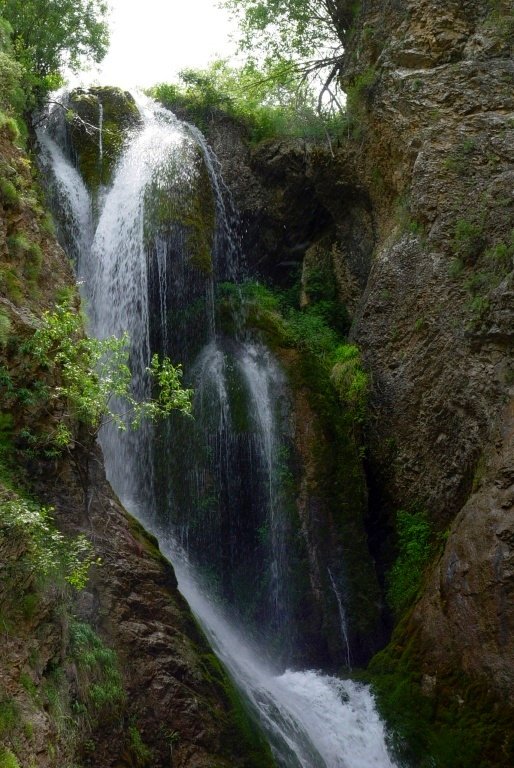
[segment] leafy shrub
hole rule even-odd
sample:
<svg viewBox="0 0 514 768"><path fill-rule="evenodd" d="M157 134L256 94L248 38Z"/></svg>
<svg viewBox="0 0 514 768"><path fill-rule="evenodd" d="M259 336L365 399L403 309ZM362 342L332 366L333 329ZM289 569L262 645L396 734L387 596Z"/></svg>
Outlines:
<svg viewBox="0 0 514 768"><path fill-rule="evenodd" d="M398 556L387 577L387 598L389 604L398 617L415 598L420 586L425 567L433 551L432 542L432 529L425 513L420 511L413 512L398 510L396 517L396 530L398 541Z"/></svg>
<svg viewBox="0 0 514 768"><path fill-rule="evenodd" d="M19 762L15 756L10 750L5 747L0 745L0 768L20 768Z"/></svg>
<svg viewBox="0 0 514 768"><path fill-rule="evenodd" d="M0 109L5 110L13 108L19 110L23 109L24 103L24 95L20 85L23 72L22 66L17 62L4 50L0 50Z"/></svg>
<svg viewBox="0 0 514 768"><path fill-rule="evenodd" d="M42 585L50 581L59 583L63 581L78 589L83 589L87 581L89 568L95 562L90 542L82 534L73 539L67 538L56 529L51 519L51 510L25 499L20 498L0 501L0 536L25 541L25 551L16 568L24 568Z"/></svg>
<svg viewBox="0 0 514 768"><path fill-rule="evenodd" d="M213 114L220 111L232 117L247 127L252 142L280 136L309 138L315 140L324 140L329 136L336 138L344 135L346 128L346 118L343 113L319 114L313 94L307 89L299 90L291 68L286 68L282 65L260 69L251 61L238 69L231 67L223 60L217 60L205 70L185 70L179 74L179 83L159 84L148 92L171 110L185 109L196 124L205 130Z"/></svg>
<svg viewBox="0 0 514 768"><path fill-rule="evenodd" d="M286 321L287 334L291 343L298 348L308 351L315 355L328 359L336 347L340 339L336 331L327 324L321 313L316 312L316 308L308 306L304 311L290 310L285 317Z"/></svg>
<svg viewBox="0 0 514 768"><path fill-rule="evenodd" d="M155 386L155 396L148 400L138 401L131 394L131 374L128 364L128 337L117 338L113 337L102 340L86 337L83 332L83 323L81 315L74 311L68 302L56 307L55 311L44 313L42 324L25 349L32 354L42 367L60 379L60 385L55 387L51 394L54 399L66 399L72 417L90 427L95 435L103 422L112 421L121 429L138 428L144 418L154 421L165 418L174 410L190 414L192 391L181 389L182 368L173 366L167 358L160 361L157 355L153 356L147 371ZM124 414L112 410L110 403L114 396L124 403ZM71 441L71 434L61 427L60 442L64 444Z"/></svg>

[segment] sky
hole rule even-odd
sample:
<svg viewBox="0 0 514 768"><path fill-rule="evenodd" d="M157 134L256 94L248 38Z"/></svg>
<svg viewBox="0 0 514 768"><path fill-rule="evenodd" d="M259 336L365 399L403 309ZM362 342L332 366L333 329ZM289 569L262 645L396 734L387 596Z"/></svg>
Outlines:
<svg viewBox="0 0 514 768"><path fill-rule="evenodd" d="M172 80L181 69L189 67L202 68L215 56L227 57L235 52L235 44L230 41L230 35L235 33L235 28L226 11L217 7L217 0L108 0L111 11L110 15L111 43L109 52L98 70L91 70L86 77L87 81L120 86L126 88L151 85Z"/></svg>

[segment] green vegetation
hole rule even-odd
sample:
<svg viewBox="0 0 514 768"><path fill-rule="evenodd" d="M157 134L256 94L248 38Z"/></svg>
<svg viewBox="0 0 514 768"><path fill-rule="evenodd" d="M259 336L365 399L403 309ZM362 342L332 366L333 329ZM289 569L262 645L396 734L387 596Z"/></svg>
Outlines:
<svg viewBox="0 0 514 768"><path fill-rule="evenodd" d="M128 728L129 738L129 748L135 762L136 768L143 768L152 764L153 756L153 752L144 742L138 729L133 725Z"/></svg>
<svg viewBox="0 0 514 768"><path fill-rule="evenodd" d="M11 28L15 58L23 72L23 86L25 91L34 93L39 98L59 83L61 70L66 66L76 71L88 61L100 62L106 53L108 45L108 31L106 19L107 5L103 0L53 0L47 3L40 0L1 0L0 13L3 18L4 40L7 36L7 21ZM7 77L11 91L17 87Z"/></svg>
<svg viewBox="0 0 514 768"><path fill-rule="evenodd" d="M73 620L70 626L70 654L76 664L78 696L74 706L75 711L79 714L86 714L93 725L98 722L115 719L120 716L121 708L125 700L125 694L116 654L113 650L106 647L90 625Z"/></svg>
<svg viewBox="0 0 514 768"><path fill-rule="evenodd" d="M511 50L513 45L514 35L514 17L511 0L488 0L490 10L485 22L486 29L496 37L502 43L510 44Z"/></svg>
<svg viewBox="0 0 514 768"><path fill-rule="evenodd" d="M323 518L331 521L330 541L338 540L344 555L348 604L352 635L365 636L376 626L379 589L369 555L364 527L366 500L361 426L367 415L368 379L357 347L347 342L339 324L339 313L330 308L330 302L338 303L337 297L332 299L333 283L327 280L318 271L322 262L316 259L316 265L292 289L274 290L259 283L249 282L237 287L228 283L219 287L218 308L220 324L228 334L232 332L233 316L243 317L248 327L261 332L264 340L284 366L300 418L309 424L308 435L303 435L299 426L299 439L304 443L301 457L307 482L306 492L324 509ZM329 542L327 528L319 531L320 540ZM303 574L299 572L295 577L297 585ZM322 287L326 281L328 292Z"/></svg>
<svg viewBox="0 0 514 768"><path fill-rule="evenodd" d="M178 410L185 414L190 414L192 392L181 388L182 368L173 366L166 357L161 362L157 355L153 356L147 371L155 386L155 396L143 401L136 400L131 393L131 374L128 364L128 337L100 340L84 336L82 316L73 310L68 302L57 306L55 311L44 313L41 326L25 346L25 350L34 358L51 379L60 382L50 391L50 399L67 402L68 417L88 427L93 438L102 424L111 421L120 429L138 428L144 418L155 421L168 417L173 410ZM70 420L66 425L63 421L51 438L55 444L62 447L73 441ZM110 406L114 397L123 403L123 411L119 413Z"/></svg>
<svg viewBox="0 0 514 768"><path fill-rule="evenodd" d="M399 510L396 515L396 531L398 542L398 556L387 576L387 600L397 617L401 616L405 610L413 601L419 592L425 568L434 552L432 527L424 511L410 511Z"/></svg>
<svg viewBox="0 0 514 768"><path fill-rule="evenodd" d="M212 653L206 654L204 653L201 658L203 670L202 677L217 689L223 698L225 703L222 724L223 743L236 755L241 755L249 768L271 768L274 764L269 745L251 720L245 703L224 670L219 660ZM171 737L170 744L176 740Z"/></svg>
<svg viewBox="0 0 514 768"><path fill-rule="evenodd" d="M464 175L468 173L472 157L476 149L476 144L474 139L468 138L458 145L446 159L444 162L444 166L449 170L456 172L460 175Z"/></svg>
<svg viewBox="0 0 514 768"><path fill-rule="evenodd" d="M124 148L127 132L140 123L139 111L132 96L119 88L95 86L87 89L77 88L70 93L66 118L74 151L77 156L79 170L90 191L95 195L100 185L108 186L111 182L114 170ZM102 158L99 157L99 133L93 126L98 126L100 105L103 113L102 144L103 149Z"/></svg>
<svg viewBox="0 0 514 768"><path fill-rule="evenodd" d="M310 90L319 92L319 106L339 106L338 95L338 80L341 72L343 48L351 33L352 25L360 7L358 0L340 0L336 3L331 0L262 0L258 2L251 0L224 0L224 4L231 12L239 24L240 32L240 48L252 61L256 58L264 62L264 68L282 76L287 73L293 87L301 87L308 82Z"/></svg>
<svg viewBox="0 0 514 768"><path fill-rule="evenodd" d="M400 228L401 232L408 233L422 237L424 233L424 228L423 224L412 216L409 197L405 195L398 197L396 202L395 213L395 217Z"/></svg>
<svg viewBox="0 0 514 768"><path fill-rule="evenodd" d="M35 283L40 271L43 259L43 255L40 247L37 243L31 242L27 239L26 234L19 233L15 235L11 235L8 239L8 246L10 254L14 261L18 264L22 262L22 268L24 275L31 284Z"/></svg>
<svg viewBox="0 0 514 768"><path fill-rule="evenodd" d="M369 667L369 678L373 686L379 710L388 723L392 747L399 764L416 768L432 768L436 766L458 768L511 768L514 757L514 711L507 703L503 704L489 692L487 683L472 682L462 674L448 670L438 670L438 675L431 678L421 674L423 654L420 649L417 636L409 633L409 624L405 621L397 627L389 646L374 657Z"/></svg>
<svg viewBox="0 0 514 768"><path fill-rule="evenodd" d="M0 738L4 738L14 729L19 718L19 712L16 704L11 698L3 698L0 702Z"/></svg>
<svg viewBox="0 0 514 768"><path fill-rule="evenodd" d="M460 259L467 263L473 263L483 249L484 245L483 234L483 228L480 223L464 219L460 219L456 222L452 244L452 249L455 257Z"/></svg>
<svg viewBox="0 0 514 768"><path fill-rule="evenodd" d="M15 565L18 573L25 572L33 577L33 581L41 587L51 582L54 586L67 583L78 589L83 589L87 581L89 568L95 561L90 543L83 534L73 539L67 538L56 529L51 519L51 510L42 507L35 502L21 497L16 499L4 498L0 500L0 539L23 542L23 553L18 559ZM21 607L27 612L29 604L24 602Z"/></svg>
<svg viewBox="0 0 514 768"><path fill-rule="evenodd" d="M213 115L221 111L246 126L251 141L256 142L277 136L310 138L317 141L345 135L346 119L341 110L320 114L314 94L306 85L300 86L292 80L290 71L271 66L267 71L258 68L252 61L238 69L231 67L223 60L215 62L206 70L187 70L181 73L178 83L156 85L149 93L172 110L185 110L188 116L202 129L206 130Z"/></svg>
<svg viewBox="0 0 514 768"><path fill-rule="evenodd" d="M342 402L349 411L356 422L362 422L366 419L369 389L369 381L367 373L363 369L361 356L358 347L352 344L337 345L334 355L334 364L331 375L331 379Z"/></svg>
<svg viewBox="0 0 514 768"><path fill-rule="evenodd" d="M373 88L377 81L378 74L374 67L370 67L358 75L347 89L347 97L346 108L352 122L357 124L362 114L365 105L371 95Z"/></svg>
<svg viewBox="0 0 514 768"><path fill-rule="evenodd" d="M219 309L223 320L231 314L226 309L237 310L237 304L241 303L248 324L264 332L267 340L274 347L292 347L313 357L320 368L320 374L332 382L352 422L359 422L365 419L368 389L368 378L363 368L359 350L355 345L344 343L343 329L347 323L347 316L334 294L333 283L329 284L328 295L323 288L324 280L319 272L313 272L306 288L313 301L302 308L298 306L298 296L295 301L295 289L288 291L273 290L257 282L249 281L240 286L225 283L220 286Z"/></svg>
<svg viewBox="0 0 514 768"><path fill-rule="evenodd" d="M458 248L460 255L455 257L451 262L449 268L449 274L454 279L463 279L463 286L470 295L468 307L474 318L474 324L482 322L490 307L492 292L513 269L514 249L514 230L512 230L509 242L501 242L484 250L484 243L481 237L481 227L461 219L456 226L456 234L454 240L454 249ZM473 265L466 264L466 255L469 261L470 253L475 253ZM480 261L477 256L477 249L481 252Z"/></svg>
<svg viewBox="0 0 514 768"><path fill-rule="evenodd" d="M191 165L194 169L187 181L187 189L183 189L184 177L178 170L176 157L169 158L165 167L159 170L158 178L148 185L145 194L145 233L148 243L152 243L157 235L166 235L180 227L183 233L189 259L192 265L205 275L210 275L213 269L212 258L213 241L215 228L215 202L208 173L202 156L196 147L190 147L186 150L190 153ZM191 312L191 306L186 311Z"/></svg>
<svg viewBox="0 0 514 768"><path fill-rule="evenodd" d="M4 746L0 745L0 768L20 768L18 760L12 752Z"/></svg>
<svg viewBox="0 0 514 768"><path fill-rule="evenodd" d="M11 328L11 322L8 315L4 311L0 310L0 347L5 347L8 341Z"/></svg>
<svg viewBox="0 0 514 768"><path fill-rule="evenodd" d="M9 206L13 206L19 203L20 198L15 186L9 179L0 178L0 193L2 197L3 203Z"/></svg>

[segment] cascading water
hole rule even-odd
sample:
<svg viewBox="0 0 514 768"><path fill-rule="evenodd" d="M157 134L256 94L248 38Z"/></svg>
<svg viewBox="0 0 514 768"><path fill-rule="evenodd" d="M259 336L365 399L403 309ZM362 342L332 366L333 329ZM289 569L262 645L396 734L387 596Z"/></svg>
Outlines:
<svg viewBox="0 0 514 768"><path fill-rule="evenodd" d="M187 423L177 417L159 429L147 427L133 434L104 428L102 442L109 479L127 507L158 535L163 550L173 561L181 590L269 738L277 763L285 768L388 768L392 763L386 749L384 729L366 687L310 671L283 671L301 640L300 599L289 588L290 575L305 559L292 521L291 492L286 489L291 476L290 406L285 378L268 349L236 327L226 334L217 329L215 307L216 287L224 281L238 282L237 243L216 160L201 135L146 99L138 102L144 123L130 135L110 188L103 193L94 224L91 200L74 165L54 140L51 124L38 133L44 162L51 171L49 185L59 213L60 232L76 260L93 332L100 337L128 332L131 340L131 361L136 395L144 396L149 389L145 371L155 349L184 363L185 377L195 388L194 420ZM345 612L333 575L329 572L345 633ZM269 651L282 662L282 671L267 660Z"/></svg>

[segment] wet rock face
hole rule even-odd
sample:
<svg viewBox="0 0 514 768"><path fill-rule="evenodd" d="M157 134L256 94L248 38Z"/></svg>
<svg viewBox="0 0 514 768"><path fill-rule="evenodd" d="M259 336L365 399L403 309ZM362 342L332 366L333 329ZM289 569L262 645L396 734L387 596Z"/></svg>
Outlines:
<svg viewBox="0 0 514 768"><path fill-rule="evenodd" d="M105 480L101 457L98 453L90 463L89 490L91 501L88 511L84 509L83 490L73 469L65 465L49 484L40 483L39 496L55 507L57 519L64 530L71 535L86 528L94 531L95 551L103 564L92 573L87 589L80 596L78 611L80 619L90 622L108 647L116 651L127 697L123 713L113 722L100 723L93 733L96 766L131 765L127 753L127 731L123 722L136 724L144 744L151 749L151 765L167 767L173 754L172 765L182 768L209 768L214 765L226 768L264 768L273 764L268 749L249 722L237 695L178 590L173 567L159 552L157 541L124 511Z"/></svg>
<svg viewBox="0 0 514 768"><path fill-rule="evenodd" d="M76 89L69 94L68 111L66 117L72 149L76 156L80 172L88 186L94 193L100 185L106 185L111 181L113 171L122 151L127 131L138 126L141 120L136 104L131 94L118 88L106 86L86 89Z"/></svg>

